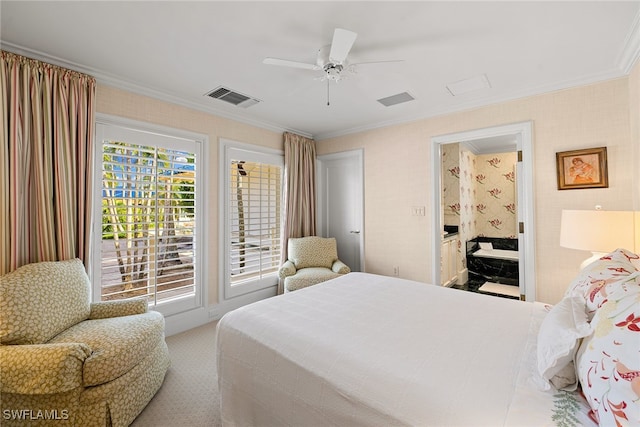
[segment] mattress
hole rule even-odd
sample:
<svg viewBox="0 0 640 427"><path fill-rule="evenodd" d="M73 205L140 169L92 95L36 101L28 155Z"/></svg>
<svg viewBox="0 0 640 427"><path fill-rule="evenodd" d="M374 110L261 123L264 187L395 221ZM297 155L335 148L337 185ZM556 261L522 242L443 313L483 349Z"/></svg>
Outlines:
<svg viewBox="0 0 640 427"><path fill-rule="evenodd" d="M533 426L554 425L551 418L557 415L557 394L542 391L535 375L535 337L546 310L544 305L493 297L401 279L362 273L351 273L337 279L255 303L227 313L218 324L216 348L222 422L226 426L494 426L502 425ZM586 425L592 425L585 414L571 414Z"/></svg>

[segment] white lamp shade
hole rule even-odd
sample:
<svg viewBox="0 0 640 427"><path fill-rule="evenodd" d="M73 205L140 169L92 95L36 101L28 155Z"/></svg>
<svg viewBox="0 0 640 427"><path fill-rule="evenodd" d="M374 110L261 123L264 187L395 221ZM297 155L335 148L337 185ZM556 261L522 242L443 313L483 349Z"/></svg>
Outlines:
<svg viewBox="0 0 640 427"><path fill-rule="evenodd" d="M561 221L560 246L567 248L603 253L607 253L619 248L623 248L634 251L637 238L635 227L635 219L636 213L631 211L576 210L563 210Z"/></svg>
<svg viewBox="0 0 640 427"><path fill-rule="evenodd" d="M635 213L634 211L635 222L634 220L635 226L635 251L633 252L637 253L640 249L640 211L636 211Z"/></svg>

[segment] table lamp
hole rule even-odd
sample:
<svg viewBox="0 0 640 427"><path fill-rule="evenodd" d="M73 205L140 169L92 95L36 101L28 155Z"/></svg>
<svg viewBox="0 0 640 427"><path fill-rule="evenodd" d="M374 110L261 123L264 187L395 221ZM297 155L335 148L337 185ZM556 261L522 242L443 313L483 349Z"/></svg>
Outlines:
<svg viewBox="0 0 640 427"><path fill-rule="evenodd" d="M567 248L590 251L592 252L592 256L581 263L581 269L606 254L618 248L623 248L634 252L639 231L636 226L637 213L632 211L579 210L563 210L561 220L560 246Z"/></svg>

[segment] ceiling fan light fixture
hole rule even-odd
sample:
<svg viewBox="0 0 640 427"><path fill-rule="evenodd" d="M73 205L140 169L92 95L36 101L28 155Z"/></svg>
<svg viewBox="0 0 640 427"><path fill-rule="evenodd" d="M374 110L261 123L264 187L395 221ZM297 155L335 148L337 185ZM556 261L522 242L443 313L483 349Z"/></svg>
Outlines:
<svg viewBox="0 0 640 427"><path fill-rule="evenodd" d="M327 82L327 105L330 105L329 94L329 83L332 81L336 83L344 79L348 78L348 74L356 74L356 69L355 65L364 64L377 64L389 62L403 62L400 60L376 61L370 61L353 64L349 61L348 56L358 35L355 32L339 28L335 28L331 45L325 45L318 49L317 56L315 64L268 57L263 60L263 64L311 70L322 70L322 75L314 78L323 82ZM406 93L409 98L405 98L392 104L409 101L415 99Z"/></svg>
<svg viewBox="0 0 640 427"><path fill-rule="evenodd" d="M328 64L324 66L324 71L326 75L326 79L333 81L339 81L341 78L341 73L343 69L343 66L339 64Z"/></svg>

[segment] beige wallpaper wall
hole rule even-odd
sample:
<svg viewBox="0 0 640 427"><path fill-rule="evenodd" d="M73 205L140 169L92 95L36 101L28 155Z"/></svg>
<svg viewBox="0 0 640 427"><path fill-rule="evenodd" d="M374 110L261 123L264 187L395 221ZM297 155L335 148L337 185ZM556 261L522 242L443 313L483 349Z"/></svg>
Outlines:
<svg viewBox="0 0 640 427"><path fill-rule="evenodd" d="M635 142L633 145L633 150L631 154L634 160L633 164L636 166L632 168L633 176L633 182L636 183L634 194L634 209L640 212L640 184L640 157L640 63L638 63L632 71L629 77L629 95L631 130L631 140ZM636 244L640 247L640 241Z"/></svg>
<svg viewBox="0 0 640 427"><path fill-rule="evenodd" d="M630 99L637 105L640 100L640 73L638 65L630 77L503 103L477 109L374 130L318 142L318 155L360 148L364 149L365 169L365 269L371 273L392 274L394 266L399 266L404 278L429 282L431 277L431 211L429 207L432 199L431 166L431 137L462 131L531 120L534 131L534 152L536 220L537 295L539 300L551 303L557 302L587 253L558 247L561 209L592 209L597 203L610 210L628 210L640 206L640 192L638 181L640 113L636 107L630 109ZM218 140L224 138L280 149L282 142L281 134L106 86L98 85L96 112L143 121L205 134L209 139L208 157L214 166L218 164ZM555 152L603 145L608 147L610 188L604 189L558 191L556 187ZM216 171L209 171L208 250L208 264L211 272L208 278L209 303L218 302L218 177ZM411 216L411 206L427 206L427 216Z"/></svg>
<svg viewBox="0 0 640 427"><path fill-rule="evenodd" d="M633 180L635 184L634 199L634 209L636 212L636 249L640 248L640 62L632 71L629 78L630 106L631 136L631 140L634 141L632 154L634 167L632 168Z"/></svg>
<svg viewBox="0 0 640 427"><path fill-rule="evenodd" d="M365 224L364 229L366 270L373 273L391 274L394 265L398 265L404 277L427 282L431 280L431 238L431 209L427 209L427 217L411 217L410 206L430 205L432 199L431 164L431 138L435 136L530 120L533 124L534 169L537 299L549 303L558 302L569 282L577 272L580 262L589 255L585 252L561 248L558 241L561 209L592 209L598 204L609 210L631 210L638 191L637 175L632 171L637 168L638 154L630 155L637 150L638 138L631 139L630 122L630 97L638 98L637 89L631 95L628 77L605 82L502 103L476 109L326 140L318 142L318 154L324 154L359 148L364 149L365 167ZM608 147L610 187L606 189L571 190L558 191L556 181L555 152L599 146ZM398 174L398 166L409 162L413 165L411 177Z"/></svg>
<svg viewBox="0 0 640 427"><path fill-rule="evenodd" d="M282 133L270 131L165 102L98 84L96 99L96 112L189 131L206 135L209 143L207 151L212 168L208 170L207 183L209 191L207 217L207 234L206 239L208 259L206 261L209 273L207 279L209 305L218 303L218 216L218 161L219 139L223 138L251 144L260 145L275 149L282 149Z"/></svg>

